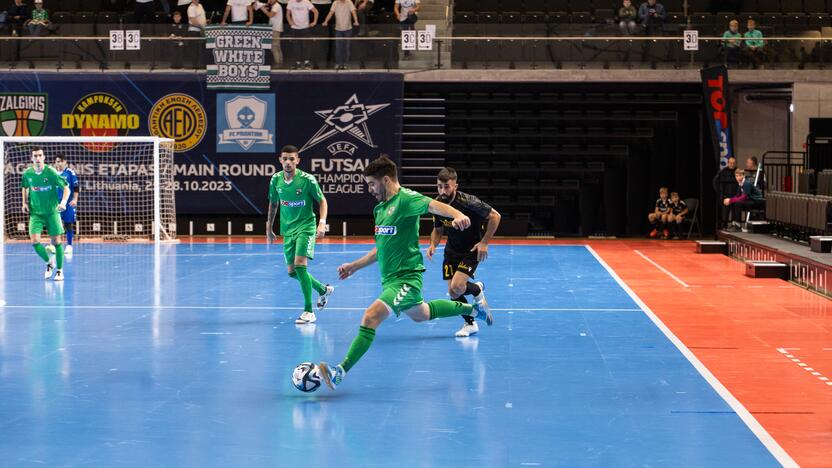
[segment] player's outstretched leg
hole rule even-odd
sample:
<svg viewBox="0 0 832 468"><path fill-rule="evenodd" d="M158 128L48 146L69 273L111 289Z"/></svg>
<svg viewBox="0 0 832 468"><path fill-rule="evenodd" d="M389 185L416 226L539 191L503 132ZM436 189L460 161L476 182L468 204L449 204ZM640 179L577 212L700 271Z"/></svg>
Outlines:
<svg viewBox="0 0 832 468"><path fill-rule="evenodd" d="M380 300L376 300L365 312L361 322L358 335L354 339L343 361L338 366L333 366L325 362L319 362L319 371L327 386L333 390L341 383L346 374L361 358L368 350L374 340L377 327L390 315L390 311L387 305Z"/></svg>
<svg viewBox="0 0 832 468"><path fill-rule="evenodd" d="M318 310L324 309L328 302L328 298L332 295L334 291L334 287L329 284L324 285L316 280L317 279L312 278L313 282L313 286L319 294L319 297L316 305L317 305ZM316 287L315 282L321 288Z"/></svg>

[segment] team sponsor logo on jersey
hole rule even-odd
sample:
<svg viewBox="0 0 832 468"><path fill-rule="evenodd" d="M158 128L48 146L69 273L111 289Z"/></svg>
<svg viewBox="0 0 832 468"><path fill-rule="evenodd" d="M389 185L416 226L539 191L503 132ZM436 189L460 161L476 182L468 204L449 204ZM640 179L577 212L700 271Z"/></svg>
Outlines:
<svg viewBox="0 0 832 468"><path fill-rule="evenodd" d="M318 110L314 113L324 120L324 125L301 147L300 152L315 146L335 136L350 135L360 142L371 148L376 148L367 124L371 116L389 106L390 103L368 105L359 102L357 94L353 94L344 104L330 109ZM328 146L330 153L334 155L333 149L346 152L355 151L355 145L348 142L339 142Z"/></svg>
<svg viewBox="0 0 832 468"><path fill-rule="evenodd" d="M275 125L275 99L273 94L234 95L230 94L217 94L217 127L218 135L217 152L227 153L244 151L254 153L273 153L275 149L274 139Z"/></svg>
<svg viewBox="0 0 832 468"><path fill-rule="evenodd" d="M281 203L282 206L293 208L302 207L306 205L306 201L304 200L294 201L282 200Z"/></svg>
<svg viewBox="0 0 832 468"><path fill-rule="evenodd" d="M0 136L39 136L44 132L47 115L47 93L41 93L19 94L15 93L0 93Z"/></svg>
<svg viewBox="0 0 832 468"><path fill-rule="evenodd" d="M453 225L452 220L448 219L443 219L441 220L443 227L453 227Z"/></svg>
<svg viewBox="0 0 832 468"><path fill-rule="evenodd" d="M397 227L393 226L375 225L374 231L375 235L397 235Z"/></svg>
<svg viewBox="0 0 832 468"><path fill-rule="evenodd" d="M140 125L139 115L130 113L122 101L113 95L106 93L92 93L81 98L75 105L70 113L62 114L61 125L63 129L69 129L73 136L100 137L126 136L130 130L137 130ZM84 147L93 152L106 152L115 147L116 143L83 143Z"/></svg>
<svg viewBox="0 0 832 468"><path fill-rule="evenodd" d="M175 140L174 152L185 152L197 146L202 140L206 132L207 120L204 108L197 100L186 94L175 93L164 96L155 103L148 116L148 127L151 135L167 138Z"/></svg>

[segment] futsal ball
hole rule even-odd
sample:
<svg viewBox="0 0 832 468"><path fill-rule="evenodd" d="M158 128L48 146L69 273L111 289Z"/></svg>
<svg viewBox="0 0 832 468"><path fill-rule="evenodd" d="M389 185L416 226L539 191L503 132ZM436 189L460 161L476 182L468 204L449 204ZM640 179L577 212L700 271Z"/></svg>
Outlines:
<svg viewBox="0 0 832 468"><path fill-rule="evenodd" d="M317 367L314 363L308 362L303 362L294 369L292 376L293 385L299 390L303 392L314 392L321 386L321 378Z"/></svg>
<svg viewBox="0 0 832 468"><path fill-rule="evenodd" d="M50 255L55 255L56 249L55 251L55 246L50 244L45 247L46 252Z"/></svg>

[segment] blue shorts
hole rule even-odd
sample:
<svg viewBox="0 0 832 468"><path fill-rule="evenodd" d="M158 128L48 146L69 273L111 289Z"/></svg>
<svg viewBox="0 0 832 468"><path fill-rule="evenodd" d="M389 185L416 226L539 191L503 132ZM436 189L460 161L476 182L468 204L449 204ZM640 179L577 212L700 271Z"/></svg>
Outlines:
<svg viewBox="0 0 832 468"><path fill-rule="evenodd" d="M61 214L61 220L65 223L76 223L76 208L72 206L67 206L65 210Z"/></svg>

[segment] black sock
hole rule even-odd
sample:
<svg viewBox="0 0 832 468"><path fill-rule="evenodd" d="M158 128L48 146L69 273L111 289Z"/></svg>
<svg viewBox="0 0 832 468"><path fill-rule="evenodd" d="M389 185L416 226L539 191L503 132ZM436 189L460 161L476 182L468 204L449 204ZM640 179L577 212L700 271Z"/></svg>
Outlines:
<svg viewBox="0 0 832 468"><path fill-rule="evenodd" d="M466 290L464 294L469 295L476 296L482 293L482 288L478 285L472 282L467 282L466 286Z"/></svg>
<svg viewBox="0 0 832 468"><path fill-rule="evenodd" d="M471 325L474 323L474 319L472 316L466 315L461 315L461 316L467 324ZM453 298L452 300L458 302L467 304L468 302L465 297L466 296L462 295L457 298Z"/></svg>

